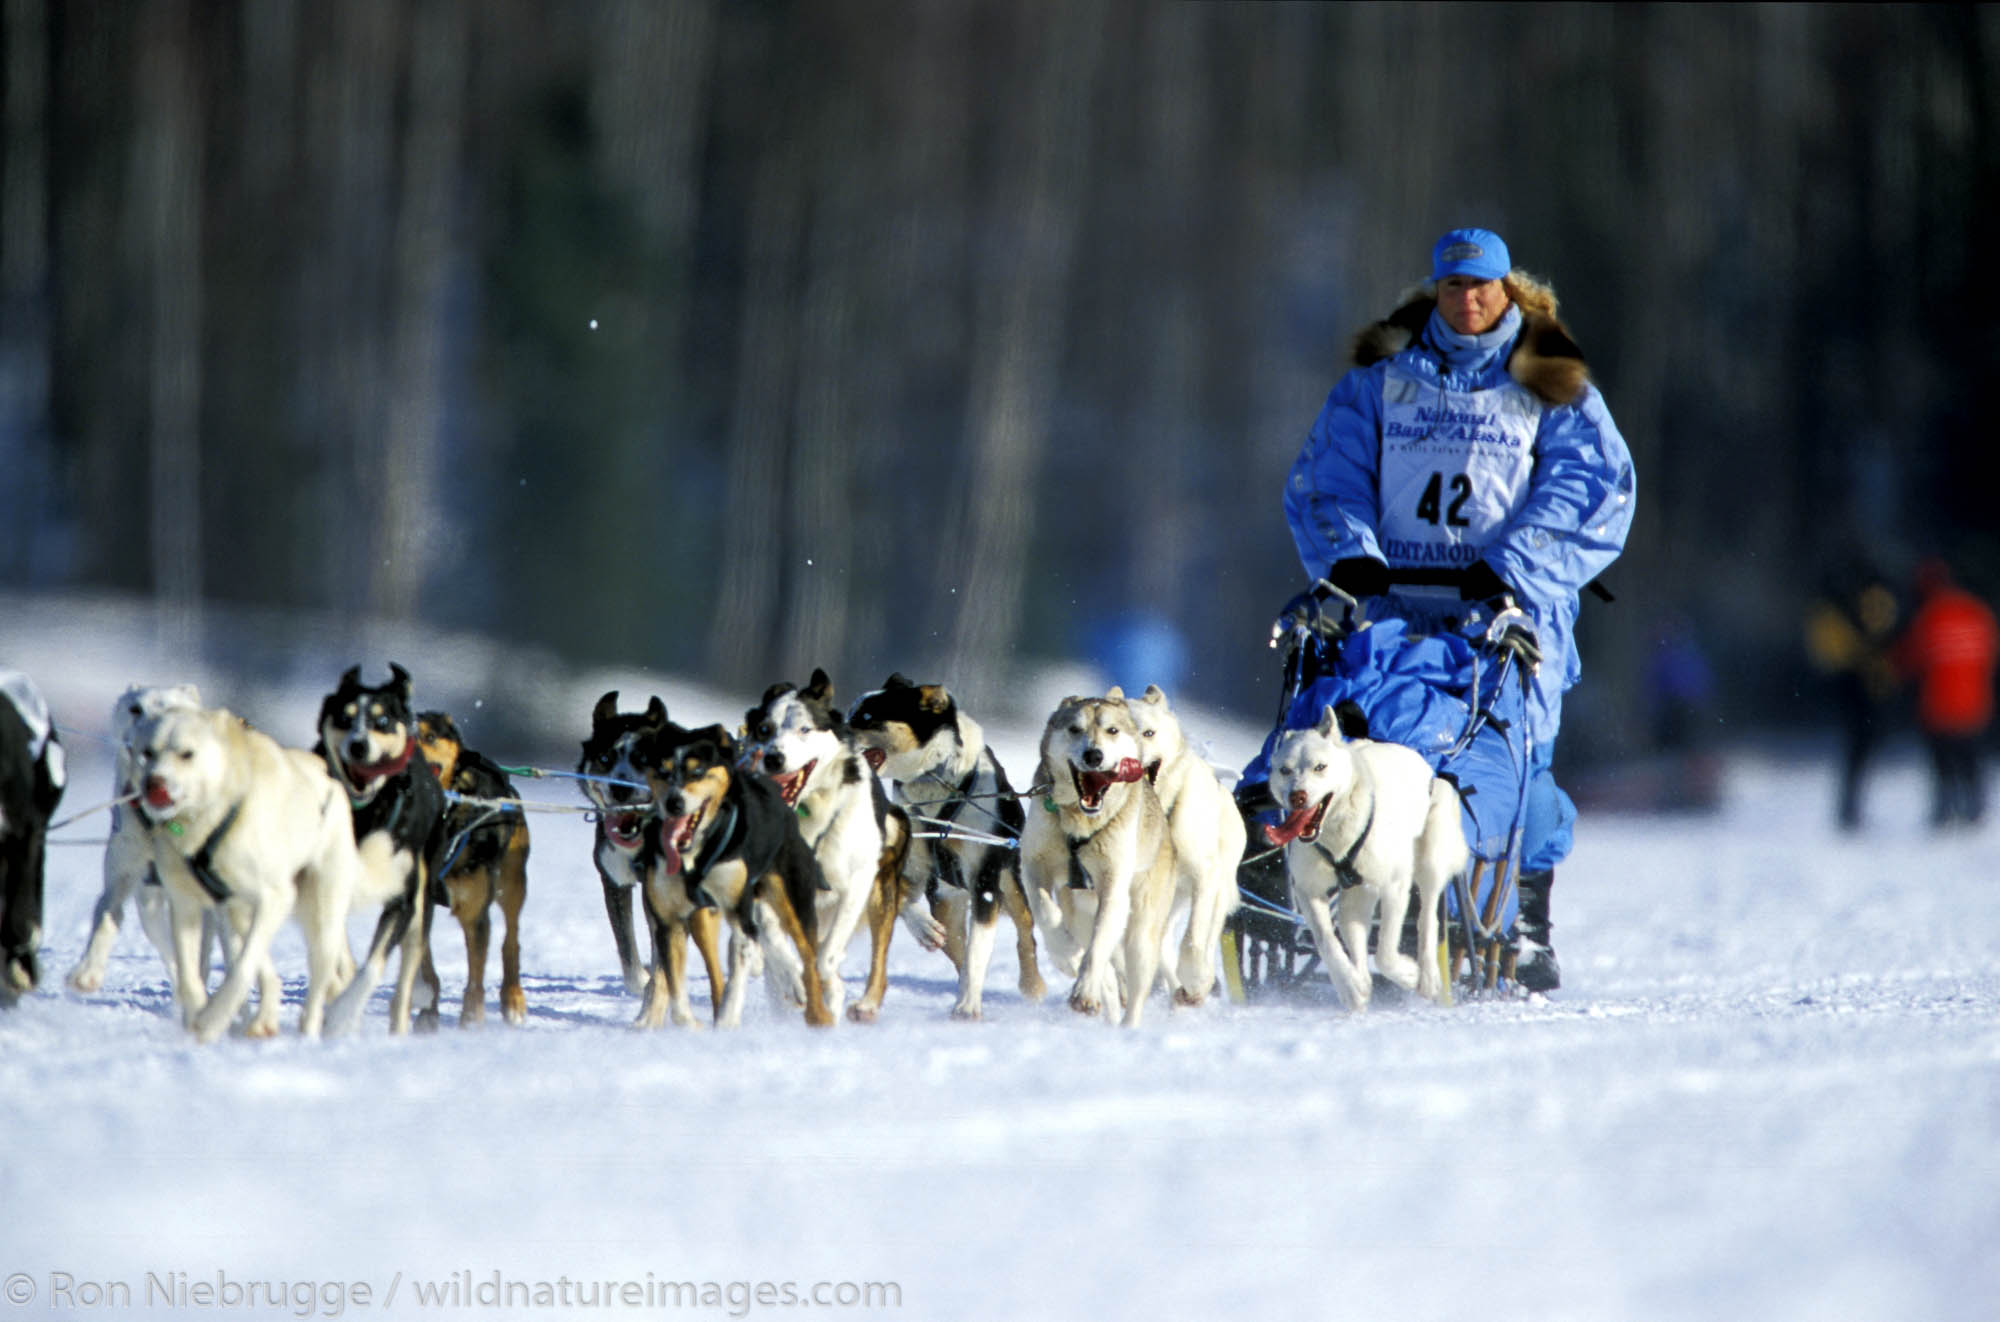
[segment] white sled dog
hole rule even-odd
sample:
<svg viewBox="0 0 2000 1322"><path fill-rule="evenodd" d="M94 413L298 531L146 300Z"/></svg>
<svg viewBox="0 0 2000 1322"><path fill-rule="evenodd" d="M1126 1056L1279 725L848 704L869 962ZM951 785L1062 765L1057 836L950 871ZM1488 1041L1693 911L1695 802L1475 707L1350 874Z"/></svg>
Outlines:
<svg viewBox="0 0 2000 1322"><path fill-rule="evenodd" d="M1102 698L1070 697L1048 719L1040 745L1038 787L1046 787L1040 803L1030 805L1022 839L1023 885L1050 953L1060 968L1077 973L1069 1004L1079 1012L1117 1018L1123 981L1124 1024L1137 1028L1159 967L1161 948L1173 899L1175 861L1166 816L1144 771L1135 719L1119 688Z"/></svg>
<svg viewBox="0 0 2000 1322"><path fill-rule="evenodd" d="M107 965L129 902L136 899L142 927L165 965L171 983L176 977L171 922L166 894L154 872L152 849L140 812L129 802L140 790L136 772L136 753L160 717L170 711L200 709L199 691L194 685L130 686L113 704L109 718L115 753L112 794L121 801L111 806L112 826L103 861L103 888L94 910L89 938L82 956L66 977L71 988L86 993L101 990ZM211 950L220 934L212 916L205 921L196 976L205 985Z"/></svg>
<svg viewBox="0 0 2000 1322"><path fill-rule="evenodd" d="M1273 748L1269 790L1287 816L1265 831L1270 843L1283 845L1294 905L1307 918L1332 983L1350 1011L1366 1009L1372 989L1368 966L1370 920L1381 909L1375 965L1390 982L1434 1001L1443 1001L1444 989L1438 956L1440 894L1469 863L1457 791L1449 782L1436 778L1422 756L1405 746L1344 736L1334 709L1329 706L1316 726L1285 733ZM1419 903L1415 962L1397 950L1413 883Z"/></svg>
<svg viewBox="0 0 2000 1322"><path fill-rule="evenodd" d="M1138 729L1142 764L1166 815L1175 859L1174 914L1186 910L1187 922L1177 959L1171 953L1172 926L1162 950L1162 969L1178 1004L1199 1006L1215 986L1215 961L1225 920L1239 905L1236 871L1243 857L1247 831L1240 811L1209 765L1189 748L1183 730L1162 689L1150 684L1140 698L1127 700Z"/></svg>
<svg viewBox="0 0 2000 1322"><path fill-rule="evenodd" d="M136 752L135 771L154 859L171 904L177 995L190 1028L203 1043L219 1038L248 997L253 977L258 983L259 1006L246 1031L253 1037L277 1032L281 990L269 957L272 939L287 917L297 914L305 933L310 978L299 1030L310 1037L319 1034L346 948L345 922L360 871L347 800L316 754L284 747L223 709L173 710L160 717ZM211 999L196 975L202 916L219 909L239 941L229 972Z"/></svg>

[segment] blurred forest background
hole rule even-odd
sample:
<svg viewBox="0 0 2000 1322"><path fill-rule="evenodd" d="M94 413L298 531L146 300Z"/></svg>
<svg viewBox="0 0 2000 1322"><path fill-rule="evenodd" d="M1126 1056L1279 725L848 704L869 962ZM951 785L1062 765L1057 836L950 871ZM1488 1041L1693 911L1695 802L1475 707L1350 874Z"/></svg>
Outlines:
<svg viewBox="0 0 2000 1322"><path fill-rule="evenodd" d="M1172 4L1125 0L569 0L1 0L0 586L20 593L136 593L174 647L213 650L220 616L247 609L472 631L575 661L655 667L752 690L824 664L849 697L898 668L991 701L1038 659L1079 657L1266 720L1276 688L1269 619L1303 580L1280 515L1281 482L1358 329L1423 275L1438 231L1485 224L1554 286L1639 465L1640 513L1608 607L1586 603L1572 756L1644 748L1653 652L1669 637L1697 638L1721 678L1712 715L1738 726L1818 719L1799 624L1827 565L1859 546L1900 576L1918 554L1944 553L1982 593L2000 587L2000 523L1977 481L1994 438L1982 399L2000 328L2000 11L1990 7Z"/></svg>

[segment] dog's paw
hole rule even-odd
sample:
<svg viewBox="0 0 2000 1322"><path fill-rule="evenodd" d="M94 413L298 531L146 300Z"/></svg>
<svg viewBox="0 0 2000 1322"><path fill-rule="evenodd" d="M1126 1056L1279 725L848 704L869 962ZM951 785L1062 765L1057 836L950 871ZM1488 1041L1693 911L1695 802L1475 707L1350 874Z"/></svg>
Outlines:
<svg viewBox="0 0 2000 1322"><path fill-rule="evenodd" d="M276 1018L266 1019L261 1015L245 1024L243 1036L250 1039L265 1039L278 1037L280 1029Z"/></svg>
<svg viewBox="0 0 2000 1322"><path fill-rule="evenodd" d="M441 1017L435 1006L416 1012L412 1017L412 1031L422 1034L434 1034L440 1029Z"/></svg>
<svg viewBox="0 0 2000 1322"><path fill-rule="evenodd" d="M80 993L94 993L100 990L103 984L103 971L80 963L68 973L66 983L71 989Z"/></svg>
<svg viewBox="0 0 2000 1322"><path fill-rule="evenodd" d="M905 909L902 915L904 925L922 949L935 952L946 948L947 932L943 924L934 917L920 910Z"/></svg>
<svg viewBox="0 0 2000 1322"><path fill-rule="evenodd" d="M1195 992L1184 986L1176 989L1173 994L1173 1002L1177 1007L1198 1008L1204 1004L1206 999L1205 994Z"/></svg>
<svg viewBox="0 0 2000 1322"><path fill-rule="evenodd" d="M1087 970L1078 980L1069 997L1069 1005L1078 1013L1092 1015L1115 1015L1120 1004L1116 973Z"/></svg>
<svg viewBox="0 0 2000 1322"><path fill-rule="evenodd" d="M635 996L643 995L649 980L648 971L642 967L635 966L624 969L624 983L627 994Z"/></svg>
<svg viewBox="0 0 2000 1322"><path fill-rule="evenodd" d="M951 1018L957 1021L966 1022L977 1022L983 1020L983 1012L980 1004L966 1001L961 1001L953 1006L951 1013Z"/></svg>
<svg viewBox="0 0 2000 1322"><path fill-rule="evenodd" d="M848 1007L846 1014L848 1019L852 1022L866 1024L872 1024L876 1022L879 1015L879 1006L870 1004L865 1001L860 1001Z"/></svg>
<svg viewBox="0 0 2000 1322"><path fill-rule="evenodd" d="M1018 986L1020 994L1031 1003L1039 1003L1047 997L1048 989L1038 970L1027 968L1022 971Z"/></svg>

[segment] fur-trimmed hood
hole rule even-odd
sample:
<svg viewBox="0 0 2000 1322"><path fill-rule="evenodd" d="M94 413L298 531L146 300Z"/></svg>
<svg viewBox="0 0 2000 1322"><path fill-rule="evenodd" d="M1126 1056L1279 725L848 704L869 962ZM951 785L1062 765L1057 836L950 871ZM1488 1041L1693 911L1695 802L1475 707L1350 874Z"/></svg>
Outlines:
<svg viewBox="0 0 2000 1322"><path fill-rule="evenodd" d="M1514 380L1551 405L1574 404L1589 382L1589 371L1579 347L1556 316L1518 305L1522 314L1522 327L1508 356L1506 368ZM1390 316L1363 329L1355 338L1351 356L1355 367L1366 367L1404 351L1424 333L1435 307L1435 296L1422 294L1407 301Z"/></svg>

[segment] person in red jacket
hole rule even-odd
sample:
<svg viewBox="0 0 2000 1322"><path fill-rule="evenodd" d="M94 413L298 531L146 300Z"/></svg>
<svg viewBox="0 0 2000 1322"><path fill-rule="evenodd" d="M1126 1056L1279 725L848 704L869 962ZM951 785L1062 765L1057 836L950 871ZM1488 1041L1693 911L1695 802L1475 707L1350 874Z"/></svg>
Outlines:
<svg viewBox="0 0 2000 1322"><path fill-rule="evenodd" d="M1918 605L1908 627L1890 655L1898 674L1917 683L1918 718L1933 757L1935 790L1932 817L1933 826L1979 822L1984 810L1984 790L1980 762L1980 742L1993 716L1995 657L2000 654L2000 628L1987 604L1954 584L1944 563L1934 559L1919 565L1914 584Z"/></svg>

